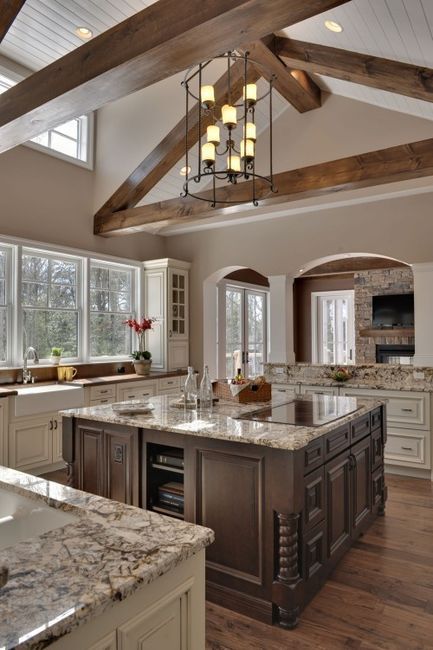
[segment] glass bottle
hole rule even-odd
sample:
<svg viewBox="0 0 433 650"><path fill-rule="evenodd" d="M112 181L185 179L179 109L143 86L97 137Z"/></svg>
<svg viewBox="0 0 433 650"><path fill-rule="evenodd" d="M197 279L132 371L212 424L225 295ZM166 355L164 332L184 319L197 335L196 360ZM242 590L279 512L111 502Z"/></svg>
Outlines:
<svg viewBox="0 0 433 650"><path fill-rule="evenodd" d="M196 375L192 366L188 367L188 375L186 380L184 389L185 399L187 403L194 402L196 406L197 400L197 379Z"/></svg>
<svg viewBox="0 0 433 650"><path fill-rule="evenodd" d="M212 383L210 378L208 366L205 364L203 375L200 386L200 390L199 394L200 400L200 409L210 411L212 410L213 402L213 390Z"/></svg>

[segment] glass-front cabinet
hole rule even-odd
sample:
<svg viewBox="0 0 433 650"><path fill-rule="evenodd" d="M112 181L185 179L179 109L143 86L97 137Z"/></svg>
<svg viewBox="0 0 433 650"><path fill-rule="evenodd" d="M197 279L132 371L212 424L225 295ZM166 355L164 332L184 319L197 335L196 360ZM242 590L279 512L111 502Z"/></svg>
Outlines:
<svg viewBox="0 0 433 650"><path fill-rule="evenodd" d="M188 338L188 271L176 269L168 269L169 293L170 293L169 308L169 338L183 339Z"/></svg>
<svg viewBox="0 0 433 650"><path fill-rule="evenodd" d="M145 316L155 318L154 329L147 334L147 348L152 354L152 369L157 370L170 370L185 369L189 364L189 302L188 298L189 284L189 263L168 258L169 259L154 260L144 263L145 291L144 301L145 307Z"/></svg>

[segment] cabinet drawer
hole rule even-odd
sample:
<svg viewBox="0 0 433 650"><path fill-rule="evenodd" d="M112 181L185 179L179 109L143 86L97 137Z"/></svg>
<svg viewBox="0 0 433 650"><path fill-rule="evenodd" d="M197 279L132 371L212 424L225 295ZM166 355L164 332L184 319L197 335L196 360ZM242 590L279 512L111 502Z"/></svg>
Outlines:
<svg viewBox="0 0 433 650"><path fill-rule="evenodd" d="M164 378L160 378L158 381L158 390L160 391L164 391L170 389L175 389L180 390L180 377L168 377Z"/></svg>
<svg viewBox="0 0 433 650"><path fill-rule="evenodd" d="M283 385L273 384L272 387L272 396L283 395L290 399L294 397L298 391L297 385L293 385L287 384Z"/></svg>
<svg viewBox="0 0 433 650"><path fill-rule="evenodd" d="M92 401L102 398L102 399L109 398L113 400L115 399L116 389L116 384L105 386L94 386L90 388L90 401L94 402Z"/></svg>
<svg viewBox="0 0 433 650"><path fill-rule="evenodd" d="M371 429L370 418L370 412L351 423L351 443L357 442L370 433Z"/></svg>
<svg viewBox="0 0 433 650"><path fill-rule="evenodd" d="M301 385L300 392L301 390L301 394L305 394L332 395L338 395L338 388L322 386L315 386Z"/></svg>
<svg viewBox="0 0 433 650"><path fill-rule="evenodd" d="M91 406L95 406L107 404L110 404L114 402L114 399L109 397L102 397L102 398L91 400L89 404Z"/></svg>
<svg viewBox="0 0 433 650"><path fill-rule="evenodd" d="M386 416L388 425L393 425L399 428L421 429L430 430L430 394L409 391L341 388L340 390L342 395L351 395L362 398L383 399L386 403Z"/></svg>
<svg viewBox="0 0 433 650"><path fill-rule="evenodd" d="M382 408L380 407L371 412L371 429L372 431L382 426Z"/></svg>
<svg viewBox="0 0 433 650"><path fill-rule="evenodd" d="M320 438L310 443L304 451L304 474L308 474L313 470L319 467L323 464L324 452L323 439Z"/></svg>
<svg viewBox="0 0 433 650"><path fill-rule="evenodd" d="M345 449L349 447L350 443L350 428L348 424L347 424L330 433L326 435L325 440L325 461L329 460Z"/></svg>
<svg viewBox="0 0 433 650"><path fill-rule="evenodd" d="M147 381L143 382L133 382L124 385L118 384L117 401L121 401L145 399L155 395L157 391L156 392L157 383L154 381Z"/></svg>
<svg viewBox="0 0 433 650"><path fill-rule="evenodd" d="M385 460L391 463L396 462L399 464L407 464L411 467L413 464L427 466L429 465L426 454L426 440L424 434L414 435L409 435L405 433L389 432L387 442L385 448Z"/></svg>
<svg viewBox="0 0 433 650"><path fill-rule="evenodd" d="M175 389L170 389L160 390L158 394L163 395L180 395L180 388L173 388Z"/></svg>

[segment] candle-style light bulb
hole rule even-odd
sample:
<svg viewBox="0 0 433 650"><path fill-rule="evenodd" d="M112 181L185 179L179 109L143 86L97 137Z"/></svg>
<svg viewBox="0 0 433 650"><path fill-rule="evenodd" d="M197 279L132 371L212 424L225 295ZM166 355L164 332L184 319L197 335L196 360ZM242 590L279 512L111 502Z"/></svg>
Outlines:
<svg viewBox="0 0 433 650"><path fill-rule="evenodd" d="M257 101L257 85L254 83L250 84L247 84L243 89L243 97L244 101L246 98L247 105L250 106L254 105Z"/></svg>
<svg viewBox="0 0 433 650"><path fill-rule="evenodd" d="M236 107L226 104L221 108L222 116L222 121L225 126L235 128L237 124L237 111Z"/></svg>
<svg viewBox="0 0 433 650"><path fill-rule="evenodd" d="M214 87L211 85L205 85L201 86L200 93L201 102L203 106L207 109L212 108L215 104L215 96Z"/></svg>
<svg viewBox="0 0 433 650"><path fill-rule="evenodd" d="M247 122L245 127L245 125L244 124L243 131L244 138L252 141L255 142L257 138L256 131L256 125L252 122Z"/></svg>
<svg viewBox="0 0 433 650"><path fill-rule="evenodd" d="M240 145L241 159L245 159L247 162L251 162L255 156L255 151L254 142L248 139L242 139Z"/></svg>
<svg viewBox="0 0 433 650"><path fill-rule="evenodd" d="M208 167L214 166L215 160L215 145L209 142L202 145L202 160L204 164Z"/></svg>
<svg viewBox="0 0 433 650"><path fill-rule="evenodd" d="M219 145L221 140L220 137L220 128L216 125L211 125L207 127L207 140L209 143L213 143L215 146Z"/></svg>
<svg viewBox="0 0 433 650"><path fill-rule="evenodd" d="M240 161L240 157L236 155L227 156L227 171L230 173L240 173L241 167Z"/></svg>

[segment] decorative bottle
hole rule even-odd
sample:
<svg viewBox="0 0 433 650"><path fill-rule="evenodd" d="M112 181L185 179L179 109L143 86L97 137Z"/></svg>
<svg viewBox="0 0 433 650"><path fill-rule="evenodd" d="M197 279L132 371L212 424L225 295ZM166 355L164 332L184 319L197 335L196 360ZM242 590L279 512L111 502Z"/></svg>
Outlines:
<svg viewBox="0 0 433 650"><path fill-rule="evenodd" d="M184 391L186 403L190 403L194 402L195 406L197 402L197 379L196 375L192 366L188 367L188 375L185 384Z"/></svg>
<svg viewBox="0 0 433 650"><path fill-rule="evenodd" d="M205 364L203 375L200 386L200 390L199 394L200 400L200 409L210 411L212 410L213 402L213 392L212 383L210 378L208 366Z"/></svg>

